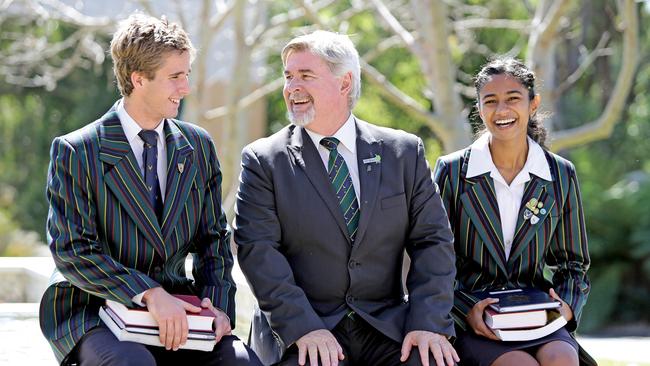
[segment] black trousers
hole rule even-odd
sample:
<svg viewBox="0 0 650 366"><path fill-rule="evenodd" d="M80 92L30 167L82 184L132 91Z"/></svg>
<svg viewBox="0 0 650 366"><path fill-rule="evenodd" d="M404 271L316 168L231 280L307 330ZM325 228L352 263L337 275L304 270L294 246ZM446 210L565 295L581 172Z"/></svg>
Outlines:
<svg viewBox="0 0 650 366"><path fill-rule="evenodd" d="M77 362L81 366L120 366L141 365L145 366L166 365L185 365L242 366L246 365L263 366L254 352L235 336L224 336L211 352L180 349L176 351L167 350L163 347L148 346L132 342L122 342L117 339L110 330L102 324L92 329L83 336L75 349Z"/></svg>
<svg viewBox="0 0 650 366"><path fill-rule="evenodd" d="M408 359L405 364L400 361L402 345L375 329L359 316L354 314L344 317L331 332L342 347L345 358L339 365L346 366L372 365L383 366L395 366L399 365L420 366L421 362L417 347L412 348ZM293 366L298 365L298 348L293 344L285 353L281 361L274 365L278 366ZM436 366L435 360L430 353L429 358L429 365ZM309 365L309 357L305 364Z"/></svg>

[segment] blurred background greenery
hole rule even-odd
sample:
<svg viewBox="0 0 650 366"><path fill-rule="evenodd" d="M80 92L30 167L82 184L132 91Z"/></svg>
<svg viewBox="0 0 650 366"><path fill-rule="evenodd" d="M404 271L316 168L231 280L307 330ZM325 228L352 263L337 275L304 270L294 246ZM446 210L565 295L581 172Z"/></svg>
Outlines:
<svg viewBox="0 0 650 366"><path fill-rule="evenodd" d="M201 50L193 70L194 95L184 103L182 117L206 127L215 139L225 172L224 203L231 217L241 147L253 139L276 131L286 125L279 49L291 36L320 27L350 34L365 62L362 98L354 112L361 119L415 133L425 141L430 164L440 155L469 144L476 121L471 77L491 55L505 53L522 58L539 73L546 109L553 113L548 123L557 142L550 147L576 164L586 216L592 265L589 273L593 287L580 329L582 333L649 334L650 282L650 117L650 7L646 2L630 0L556 1L487 0L429 1L189 1L183 2L117 1L112 5L89 1L0 1L0 256L31 255L46 242L44 227L48 209L44 193L51 140L55 137L78 128L101 116L119 98L106 51L116 21L136 9L182 22Z"/></svg>

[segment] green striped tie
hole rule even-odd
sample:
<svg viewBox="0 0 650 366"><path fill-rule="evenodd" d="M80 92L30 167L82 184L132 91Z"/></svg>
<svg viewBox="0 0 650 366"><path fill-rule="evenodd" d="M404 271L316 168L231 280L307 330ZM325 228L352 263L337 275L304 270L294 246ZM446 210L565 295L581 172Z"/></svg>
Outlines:
<svg viewBox="0 0 650 366"><path fill-rule="evenodd" d="M328 173L330 181L333 187L339 202L339 206L342 211L350 238L353 242L357 231L360 214L359 207L351 177L346 163L342 156L338 152L337 147L340 141L333 137L325 137L319 143L329 150Z"/></svg>

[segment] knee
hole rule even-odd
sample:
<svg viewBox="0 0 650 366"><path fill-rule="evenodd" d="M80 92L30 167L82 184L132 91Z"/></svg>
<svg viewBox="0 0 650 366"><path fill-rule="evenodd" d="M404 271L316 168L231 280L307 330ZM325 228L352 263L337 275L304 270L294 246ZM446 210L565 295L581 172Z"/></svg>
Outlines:
<svg viewBox="0 0 650 366"><path fill-rule="evenodd" d="M235 337L224 337L219 343L215 350L217 354L216 361L216 365L241 366L263 366L263 365L255 353L239 339Z"/></svg>
<svg viewBox="0 0 650 366"><path fill-rule="evenodd" d="M153 355L145 347L141 347L140 344L128 342L124 342L119 352L112 352L101 357L101 361L97 366L156 366L156 361Z"/></svg>
<svg viewBox="0 0 650 366"><path fill-rule="evenodd" d="M423 365L422 361L421 356L417 348L414 347L411 351L411 352L406 362L406 366L421 366ZM431 353L429 353L428 355L429 361L428 359L429 365L435 365L437 364L435 359Z"/></svg>
<svg viewBox="0 0 650 366"><path fill-rule="evenodd" d="M540 366L579 366L579 361L577 353L573 349L569 350L563 350L555 350L544 355L544 359L540 359Z"/></svg>

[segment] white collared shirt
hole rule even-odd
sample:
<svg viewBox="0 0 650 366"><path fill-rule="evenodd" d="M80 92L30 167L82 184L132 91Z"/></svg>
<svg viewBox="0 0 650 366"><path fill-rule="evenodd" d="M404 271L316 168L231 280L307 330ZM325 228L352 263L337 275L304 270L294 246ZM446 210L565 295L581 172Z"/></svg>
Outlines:
<svg viewBox="0 0 650 366"><path fill-rule="evenodd" d="M508 259L511 251L519 213L526 183L531 180L530 173L548 181L552 180L549 166L541 146L528 137L528 153L525 165L509 186L494 164L491 155L489 147L489 133L485 133L471 145L471 150L466 178L471 178L489 172L494 182L496 197L498 204L501 222L501 226L505 247L506 260Z"/></svg>
<svg viewBox="0 0 650 366"><path fill-rule="evenodd" d="M360 201L360 188L359 173L356 150L356 126L354 117L351 113L347 120L331 137L337 138L340 142L338 146L338 152L344 159L347 164L358 202ZM327 170L329 158L329 150L319 143L323 138L328 136L321 135L306 128L307 132L317 149L320 155L325 168Z"/></svg>
<svg viewBox="0 0 650 366"><path fill-rule="evenodd" d="M138 124L128 113L124 107L124 100L122 99L118 102L117 113L126 137L135 156L144 181L144 166L143 159L144 141L138 134L142 129ZM158 138L157 147L158 154L157 165L157 170L162 200L165 201L166 184L167 172L166 168L167 164L166 145L164 134L164 120L163 119L154 130L157 134Z"/></svg>

